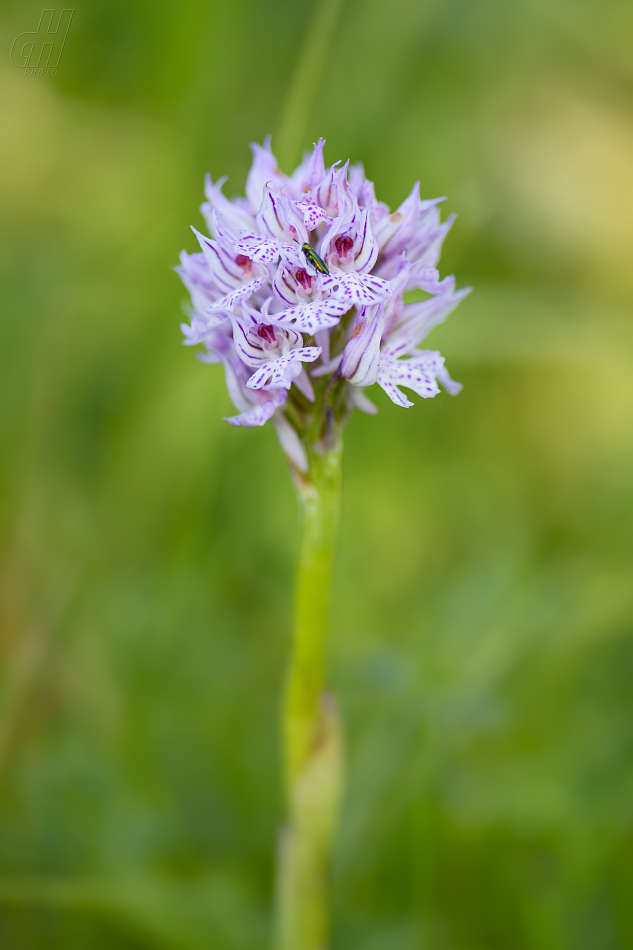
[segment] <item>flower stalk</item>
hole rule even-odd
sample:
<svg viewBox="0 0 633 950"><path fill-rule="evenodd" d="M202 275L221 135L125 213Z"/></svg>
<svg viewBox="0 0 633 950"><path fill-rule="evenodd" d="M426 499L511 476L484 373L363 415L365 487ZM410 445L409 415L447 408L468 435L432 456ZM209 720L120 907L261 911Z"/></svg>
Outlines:
<svg viewBox="0 0 633 950"><path fill-rule="evenodd" d="M438 208L441 199L421 200L418 183L394 213L377 196L361 165L337 162L326 171L321 138L290 177L280 170L268 139L263 146L253 145L253 164L246 182L246 198L226 199L220 182L207 178L203 211L210 237L195 231L201 252L182 255L178 271L191 294L190 323L181 324L187 346L202 346L201 361L223 364L228 390L238 413L226 418L232 426L250 428L272 423L297 485L303 517L296 592L294 640L283 709L283 731L288 822L282 837L278 873L277 950L324 950L327 940L327 877L342 781L342 740L334 700L323 691L329 601L340 503L341 430L354 410L374 414L377 410L364 391L377 384L398 407L414 406L403 389L431 399L443 388L454 396L462 386L450 378L440 352L419 348L433 327L445 320L469 290L457 290L454 275L441 279L436 265L453 216L442 222ZM288 126L285 149L291 153L300 136ZM332 20L339 0L320 0Z"/></svg>
<svg viewBox="0 0 633 950"><path fill-rule="evenodd" d="M283 719L285 777L288 823L282 834L279 857L277 890L278 908L278 950L323 950L327 937L327 876L342 782L342 745L340 725L333 697L323 691L330 592L339 517L341 477L341 444L338 439L335 445L323 451L310 451L307 475L296 478L301 506L301 537L296 586L294 640L286 685Z"/></svg>

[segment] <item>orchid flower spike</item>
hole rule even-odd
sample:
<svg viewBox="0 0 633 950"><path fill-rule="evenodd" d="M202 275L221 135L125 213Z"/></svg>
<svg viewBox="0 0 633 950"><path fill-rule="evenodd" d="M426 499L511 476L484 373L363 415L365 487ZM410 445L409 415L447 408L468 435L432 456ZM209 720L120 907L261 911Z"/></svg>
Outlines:
<svg viewBox="0 0 633 950"><path fill-rule="evenodd" d="M437 204L443 199L420 200L418 183L395 213L375 198L373 182L366 180L362 166L337 163L325 170L322 138L290 177L280 171L267 138L263 146L253 145L253 163L246 182L246 198L226 199L221 181L207 180L202 210L210 237L195 231L201 251L190 255L183 251L177 270L191 296L190 323L182 325L186 345L201 345L200 360L224 364L228 389L239 414L226 418L231 425L251 427L273 422L289 461L299 470L306 469L306 452L310 439L324 440L342 425L353 408L376 412L363 390L377 383L397 406L412 407L403 387L426 399L438 395L441 386L454 396L462 386L451 379L438 352L418 348L430 330L448 316L470 289L456 291L454 276L441 279L436 268L444 238L453 223L453 216L441 223ZM424 291L425 299L407 303L410 291Z"/></svg>

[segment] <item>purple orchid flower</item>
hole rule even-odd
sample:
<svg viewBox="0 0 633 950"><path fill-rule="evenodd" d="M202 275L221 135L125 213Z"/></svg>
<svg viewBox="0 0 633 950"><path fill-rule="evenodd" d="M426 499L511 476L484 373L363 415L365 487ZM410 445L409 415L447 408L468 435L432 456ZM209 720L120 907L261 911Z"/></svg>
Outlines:
<svg viewBox="0 0 633 950"><path fill-rule="evenodd" d="M441 222L438 205L444 199L420 200L419 183L394 213L377 198L362 166L337 162L326 170L323 157L324 142L321 138L290 177L279 170L268 137L263 146L253 145L253 163L246 182L246 198L227 199L222 190L225 178L215 183L207 176L203 211L210 238L194 230L202 251L191 255L183 251L178 272L191 296L190 323L182 325L186 345L203 345L202 361L224 364L229 392L240 414L227 419L232 425L259 426L271 419L287 454L300 469L305 454L301 446L312 412L324 412L335 380L340 419L355 407L367 412L376 411L363 392L376 382L399 407L413 405L399 387L409 388L425 399L438 394L440 385L454 395L460 388L450 377L438 352L417 349L424 337L454 309L469 289L455 291L455 277L440 278L437 265L443 241L455 218ZM420 302L407 302L406 293L419 290L428 296ZM314 386L305 370L312 363Z"/></svg>
<svg viewBox="0 0 633 950"><path fill-rule="evenodd" d="M321 348L312 346L303 347L301 334L293 330L277 326L269 322L268 312L269 298L259 313L248 308L241 318L232 316L233 338L238 356L246 365L257 370L250 377L245 385L252 389L289 389L302 373L304 362L313 362L321 355ZM297 383L307 397L313 402L314 397L310 381L305 377L303 384Z"/></svg>

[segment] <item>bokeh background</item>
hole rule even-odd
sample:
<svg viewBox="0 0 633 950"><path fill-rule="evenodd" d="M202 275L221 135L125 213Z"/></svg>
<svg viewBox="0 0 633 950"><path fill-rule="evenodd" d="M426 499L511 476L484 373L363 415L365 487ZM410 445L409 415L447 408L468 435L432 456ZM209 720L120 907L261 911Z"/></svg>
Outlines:
<svg viewBox="0 0 633 950"><path fill-rule="evenodd" d="M627 0L345 0L313 105L307 95L303 148L323 134L327 159L363 160L381 198L396 207L419 177L424 197L447 195L446 212L459 212L441 267L476 290L430 339L465 390L402 410L378 394L379 416L352 418L346 434L344 519L334 600L330 661L347 733L348 781L334 868L334 950L623 950L633 947L633 266L633 8ZM229 174L228 194L241 192L250 160L248 142L275 131L313 7L308 2L88 0L77 6L56 78L27 78L8 58L15 35L36 28L42 8L22 0L4 3L2 15L0 183L3 299L1 342L0 945L8 950L254 950L269 945L274 842L282 813L277 732L279 695L288 648L298 510L272 430L233 430L221 420L231 410L220 368L201 365L179 343L183 289L171 268L183 246L194 251L204 173Z"/></svg>

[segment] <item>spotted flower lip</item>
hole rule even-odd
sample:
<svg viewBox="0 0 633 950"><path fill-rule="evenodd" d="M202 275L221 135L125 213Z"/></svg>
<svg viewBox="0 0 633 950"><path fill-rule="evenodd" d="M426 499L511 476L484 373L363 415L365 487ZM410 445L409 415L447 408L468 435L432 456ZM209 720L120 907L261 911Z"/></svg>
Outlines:
<svg viewBox="0 0 633 950"><path fill-rule="evenodd" d="M269 322L268 311L269 298L259 313L246 307L246 313L241 317L232 317L233 339L238 356L246 365L257 369L247 381L246 386L252 389L288 389L301 373L303 362L314 362L321 355L321 348L313 346L303 347L301 334L291 329L281 327ZM312 396L311 386L307 398Z"/></svg>
<svg viewBox="0 0 633 950"><path fill-rule="evenodd" d="M285 265L278 268L272 283L274 292L281 302L288 305L286 309L271 316L274 322L283 327L289 327L311 335L336 326L349 309L349 304L328 293L327 286L323 287L323 276L307 263L300 267Z"/></svg>
<svg viewBox="0 0 633 950"><path fill-rule="evenodd" d="M378 384L399 407L413 405L401 389L406 387L426 399L437 395L440 385L454 395L460 387L449 376L439 353L417 348L430 330L448 316L470 289L456 290L454 276L441 277L437 267L442 244L454 220L454 215L441 222L439 207L444 198L421 200L419 182L394 212L376 198L374 184L366 178L362 165L336 162L327 170L324 161L324 139L319 140L291 176L280 171L268 137L263 145L252 144L253 162L246 181L246 197L229 199L222 193L226 179L213 180L207 175L202 210L209 236L193 229L201 250L192 254L183 251L177 271L190 294L189 323L182 324L185 345L204 347L200 359L224 364L229 393L239 413L227 419L233 425L251 427L273 421L287 455L301 468L301 441L308 429L306 405L322 412L334 375L340 382L336 405L368 412L376 411L364 394L365 387ZM307 243L326 265L319 271L302 249ZM407 302L410 291L427 295L421 302Z"/></svg>

